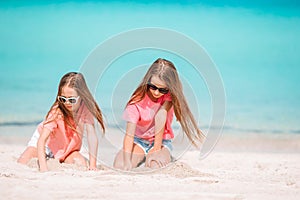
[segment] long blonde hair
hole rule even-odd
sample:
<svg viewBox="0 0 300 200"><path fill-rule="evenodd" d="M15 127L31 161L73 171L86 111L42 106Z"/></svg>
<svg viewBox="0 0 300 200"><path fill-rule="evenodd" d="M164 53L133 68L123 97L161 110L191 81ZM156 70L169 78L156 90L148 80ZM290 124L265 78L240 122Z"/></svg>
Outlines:
<svg viewBox="0 0 300 200"><path fill-rule="evenodd" d="M133 93L130 99L127 104L127 105L136 103L140 101L144 98L147 91L147 85L151 80L152 76L156 76L165 83L171 95L172 99L172 103L174 110L175 115L188 139L197 147L198 142L203 142L204 135L198 127L195 119L193 115L190 110L185 97L183 93L183 88L176 69L173 63L165 59L159 58L151 65L141 82L137 88Z"/></svg>
<svg viewBox="0 0 300 200"><path fill-rule="evenodd" d="M74 116L69 110L67 110L63 103L59 102L57 98L59 96L61 96L63 87L67 86L74 89L80 97L82 101L85 105L87 108L97 120L100 124L103 131L104 132L105 132L105 128L101 110L90 92L88 88L85 80L83 75L81 73L75 72L70 72L66 74L61 78L58 88L58 92L54 103L50 109L46 117L46 119L47 119L49 115L55 108L55 107L61 111L63 115L64 119L68 126L74 130L77 128L75 127L74 126L72 122L71 124L70 117L75 123Z"/></svg>

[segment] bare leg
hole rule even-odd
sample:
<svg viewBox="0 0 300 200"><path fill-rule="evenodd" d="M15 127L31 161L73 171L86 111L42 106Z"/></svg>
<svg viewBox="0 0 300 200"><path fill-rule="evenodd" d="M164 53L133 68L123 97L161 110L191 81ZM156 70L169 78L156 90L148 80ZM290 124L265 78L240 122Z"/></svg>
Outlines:
<svg viewBox="0 0 300 200"><path fill-rule="evenodd" d="M18 159L17 162L21 164L26 164L33 158L37 158L37 149L36 147L28 146Z"/></svg>
<svg viewBox="0 0 300 200"><path fill-rule="evenodd" d="M135 168L142 162L145 157L145 154L143 149L139 146L135 144L133 147L132 160L131 158L132 162L132 167Z"/></svg>
<svg viewBox="0 0 300 200"><path fill-rule="evenodd" d="M85 158L82 154L77 151L72 152L69 156L65 157L67 158L63 161L68 164L73 164L75 163L87 167L87 162Z"/></svg>
<svg viewBox="0 0 300 200"><path fill-rule="evenodd" d="M131 162L132 168L136 168L140 162L142 162L145 156L145 154L142 148L135 144L134 143L131 158ZM118 169L123 169L124 163L123 152L124 154L123 150L120 150L117 154L115 158L113 166Z"/></svg>

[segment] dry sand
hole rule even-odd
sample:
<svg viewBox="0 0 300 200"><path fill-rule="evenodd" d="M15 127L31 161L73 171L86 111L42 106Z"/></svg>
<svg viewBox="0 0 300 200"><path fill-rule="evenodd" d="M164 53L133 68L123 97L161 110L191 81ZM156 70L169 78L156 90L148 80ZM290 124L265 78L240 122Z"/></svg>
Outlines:
<svg viewBox="0 0 300 200"><path fill-rule="evenodd" d="M107 167L99 165L99 171L88 171L76 165L61 164L53 160L49 162L50 171L43 173L38 172L35 159L27 166L17 164L16 160L24 149L28 139L1 134L0 139L0 193L1 199L105 199L114 199L118 200L127 199L162 199L166 200L187 199L261 199L265 200L270 199L300 199L300 135L269 135L247 134L242 136L223 134L214 151L204 159L200 160L198 151L189 150L176 162L161 170L150 172L145 172L145 168L141 167L130 173L119 172Z"/></svg>

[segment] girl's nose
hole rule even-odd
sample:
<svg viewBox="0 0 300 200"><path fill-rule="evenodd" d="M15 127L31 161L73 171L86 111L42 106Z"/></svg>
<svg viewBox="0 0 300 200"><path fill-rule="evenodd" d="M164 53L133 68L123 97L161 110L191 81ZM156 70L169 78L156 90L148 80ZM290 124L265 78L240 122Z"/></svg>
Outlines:
<svg viewBox="0 0 300 200"><path fill-rule="evenodd" d="M159 93L160 93L158 89L157 88L154 92L155 95L159 95Z"/></svg>

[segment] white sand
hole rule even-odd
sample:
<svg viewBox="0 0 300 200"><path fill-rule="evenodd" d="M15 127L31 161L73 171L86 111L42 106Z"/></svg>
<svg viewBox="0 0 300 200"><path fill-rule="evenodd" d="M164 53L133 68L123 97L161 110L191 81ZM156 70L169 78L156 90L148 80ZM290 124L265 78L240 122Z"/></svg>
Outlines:
<svg viewBox="0 0 300 200"><path fill-rule="evenodd" d="M231 135L226 135L222 137L214 151L203 160L199 160L199 152L190 150L183 155L180 160L159 171L143 173L143 167L138 169L131 173L123 173L99 166L99 171L87 171L75 165L60 164L54 161L50 163L51 171L44 173L38 172L34 159L28 167L16 163L17 158L26 146L25 138L16 140L16 138L7 136L0 136L0 195L1 199L114 199L118 200L127 199L162 199L166 200L187 199L261 199L265 200L272 199L300 199L300 137L296 135L284 136L269 135L261 136L253 134L247 136L239 137Z"/></svg>

